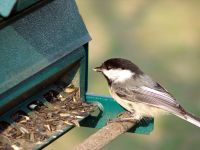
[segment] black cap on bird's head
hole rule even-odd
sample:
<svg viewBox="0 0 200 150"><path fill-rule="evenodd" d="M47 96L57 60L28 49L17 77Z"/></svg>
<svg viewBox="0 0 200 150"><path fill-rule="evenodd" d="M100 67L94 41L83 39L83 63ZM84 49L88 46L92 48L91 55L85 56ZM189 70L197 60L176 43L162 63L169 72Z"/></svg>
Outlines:
<svg viewBox="0 0 200 150"><path fill-rule="evenodd" d="M103 73L103 74L107 80L109 85L114 82L123 82L138 76L142 75L143 73L135 64L128 60L120 58L113 58L106 61L99 67L94 68L94 71Z"/></svg>
<svg viewBox="0 0 200 150"><path fill-rule="evenodd" d="M134 73L140 75L138 74L143 74L143 72L133 63L129 60L128 60L121 58L112 58L106 61L99 67L94 68L94 71L101 72L104 70L117 69L125 70L129 70Z"/></svg>

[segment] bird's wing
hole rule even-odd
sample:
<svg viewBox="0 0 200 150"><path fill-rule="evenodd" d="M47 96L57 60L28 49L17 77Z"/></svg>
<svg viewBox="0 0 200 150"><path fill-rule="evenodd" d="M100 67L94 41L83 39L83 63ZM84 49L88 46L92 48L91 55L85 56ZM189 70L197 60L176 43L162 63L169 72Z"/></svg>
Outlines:
<svg viewBox="0 0 200 150"><path fill-rule="evenodd" d="M163 109L171 113L180 114L184 115L186 113L185 111L175 99L167 92L162 92L159 90L153 89L145 86L141 86L139 87L128 87L124 88L120 87L114 87L114 90L119 97L126 100L140 103L144 103L148 105Z"/></svg>

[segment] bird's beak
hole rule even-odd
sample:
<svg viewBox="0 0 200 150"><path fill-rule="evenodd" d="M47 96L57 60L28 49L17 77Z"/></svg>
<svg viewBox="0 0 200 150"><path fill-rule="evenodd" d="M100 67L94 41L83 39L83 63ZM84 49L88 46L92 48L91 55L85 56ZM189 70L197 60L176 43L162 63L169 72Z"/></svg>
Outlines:
<svg viewBox="0 0 200 150"><path fill-rule="evenodd" d="M97 67L93 69L94 71L98 72L102 72L102 68L101 67Z"/></svg>

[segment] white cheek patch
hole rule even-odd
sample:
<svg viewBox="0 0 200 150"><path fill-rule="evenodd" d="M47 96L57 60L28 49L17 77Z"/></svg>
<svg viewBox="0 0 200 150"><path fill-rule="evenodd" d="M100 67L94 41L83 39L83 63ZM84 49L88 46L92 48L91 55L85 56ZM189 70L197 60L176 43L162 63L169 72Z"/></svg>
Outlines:
<svg viewBox="0 0 200 150"><path fill-rule="evenodd" d="M132 72L128 70L115 69L111 69L109 70L103 70L103 72L110 80L115 81L122 82L130 78L135 74L133 73Z"/></svg>

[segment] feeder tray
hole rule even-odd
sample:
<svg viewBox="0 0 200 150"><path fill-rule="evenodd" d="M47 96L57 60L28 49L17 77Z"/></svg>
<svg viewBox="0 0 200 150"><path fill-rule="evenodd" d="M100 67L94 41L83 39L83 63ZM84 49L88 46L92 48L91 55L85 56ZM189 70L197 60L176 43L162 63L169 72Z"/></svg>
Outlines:
<svg viewBox="0 0 200 150"><path fill-rule="evenodd" d="M79 121L88 116L92 112L93 112L97 109L97 105L80 100L80 95L79 88L78 88L71 85L61 90L54 87L48 88L51 90L45 91L43 95L37 95L37 100L32 99L28 101L22 106L21 105L21 110L13 111L8 114L12 120L12 125L5 121L1 121L0 124L1 140L0 147L4 147L12 149L16 148L23 149L31 149L34 147L40 147L49 142L49 137L57 137L59 133L63 133L67 126L80 126Z"/></svg>
<svg viewBox="0 0 200 150"><path fill-rule="evenodd" d="M119 113L125 110L110 97L87 94L87 89L88 49L88 43L91 39L80 15L74 0L17 0L8 0L6 7L0 7L0 58L1 64L0 83L0 150L35 149L41 149L52 142L71 129L76 126L82 126L96 128L100 128L106 125L109 120L116 117ZM129 132L148 134L153 130L153 119L141 123ZM4 1L0 1L0 6L2 6Z"/></svg>

